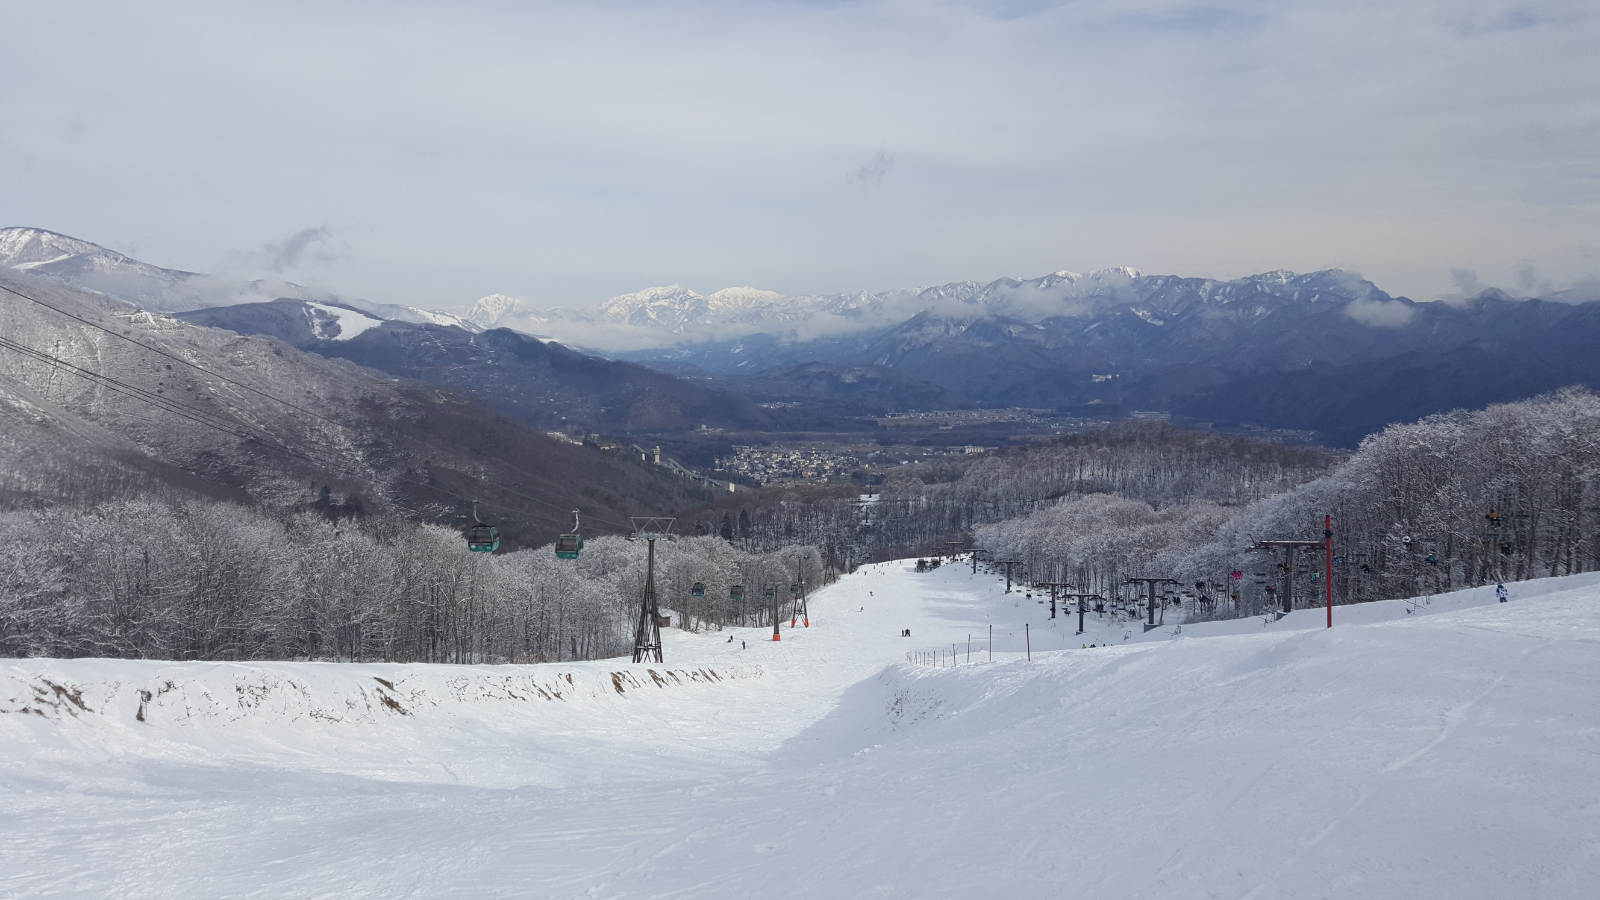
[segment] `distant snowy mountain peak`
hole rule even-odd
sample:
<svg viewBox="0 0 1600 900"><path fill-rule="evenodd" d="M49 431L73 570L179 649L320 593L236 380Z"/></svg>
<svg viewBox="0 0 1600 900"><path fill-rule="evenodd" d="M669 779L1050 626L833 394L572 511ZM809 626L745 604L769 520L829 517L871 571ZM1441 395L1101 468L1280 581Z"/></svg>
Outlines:
<svg viewBox="0 0 1600 900"><path fill-rule="evenodd" d="M1143 273L1137 269L1129 267L1115 267L1092 272L1089 277L1093 279L1104 281L1118 278L1130 281L1143 277Z"/></svg>
<svg viewBox="0 0 1600 900"><path fill-rule="evenodd" d="M775 305L787 299L784 295L747 286L724 288L709 295L706 299L716 306L744 308Z"/></svg>
<svg viewBox="0 0 1600 900"><path fill-rule="evenodd" d="M464 316L466 320L485 328L496 327L502 318L530 310L523 301L498 293L479 298Z"/></svg>
<svg viewBox="0 0 1600 900"><path fill-rule="evenodd" d="M606 318L613 321L624 321L637 324L669 318L675 313L681 314L705 308L706 298L680 285L674 285L651 287L638 292L613 297L600 305L600 313Z"/></svg>
<svg viewBox="0 0 1600 900"><path fill-rule="evenodd" d="M103 256L133 263L129 258L88 242L42 229L25 227L0 228L0 264L25 271L77 256Z"/></svg>
<svg viewBox="0 0 1600 900"><path fill-rule="evenodd" d="M479 301L467 319L549 334L566 343L612 352L637 352L736 341L759 334L786 343L847 336L895 326L923 313L966 321L995 316L1035 325L1052 319L1097 320L1126 315L1156 326L1208 309L1266 310L1261 302L1320 303L1387 302L1392 298L1353 273L1331 270L1301 275L1279 269L1230 281L1150 275L1125 265L1080 273L1064 269L1034 279L1003 278L987 283L966 281L873 293L863 292L821 296L787 295L751 287L733 287L702 295L677 283L613 297L590 309L559 307L541 312L499 295ZM1401 314L1380 309L1390 319Z"/></svg>
<svg viewBox="0 0 1600 900"><path fill-rule="evenodd" d="M0 230L0 264L31 275L54 279L81 288L122 299L154 312L169 313L287 297L306 300L331 300L333 295L281 281L245 281L154 266L89 242L37 228L12 227Z"/></svg>
<svg viewBox="0 0 1600 900"><path fill-rule="evenodd" d="M481 327L455 314L424 310L408 306L337 298L332 293L280 280L245 280L157 267L89 242L39 228L12 227L0 229L0 265L31 275L43 277L124 300L154 312L174 313L287 299L314 304L336 304L361 310L364 318L455 326L478 332Z"/></svg>

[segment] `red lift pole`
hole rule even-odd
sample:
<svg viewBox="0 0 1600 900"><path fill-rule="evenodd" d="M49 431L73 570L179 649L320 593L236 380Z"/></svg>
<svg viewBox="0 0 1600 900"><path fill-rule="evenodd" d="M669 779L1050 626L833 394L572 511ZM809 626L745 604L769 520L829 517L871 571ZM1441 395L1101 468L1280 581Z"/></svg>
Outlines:
<svg viewBox="0 0 1600 900"><path fill-rule="evenodd" d="M1332 540L1331 515L1325 515L1324 539L1325 543L1325 570L1326 592L1327 627L1331 628L1333 623L1332 614L1333 599Z"/></svg>

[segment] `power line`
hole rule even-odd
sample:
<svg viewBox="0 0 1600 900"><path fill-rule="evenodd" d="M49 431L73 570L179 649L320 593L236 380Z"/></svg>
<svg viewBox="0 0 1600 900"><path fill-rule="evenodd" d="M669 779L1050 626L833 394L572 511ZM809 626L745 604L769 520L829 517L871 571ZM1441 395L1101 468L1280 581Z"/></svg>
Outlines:
<svg viewBox="0 0 1600 900"><path fill-rule="evenodd" d="M304 414L340 428L349 428L345 424L321 415L275 395L223 375L198 364L138 340L68 311L44 302L6 285L0 283L0 289L35 304L202 373L288 407ZM481 484L566 513L570 511L568 507L532 496L512 488L482 479L476 479ZM594 521L608 525L619 533L631 532L631 527L591 515ZM49 356L18 344L16 349L34 356ZM394 435L426 449L422 442L404 435ZM55 358L59 362L68 366L72 364ZM91 373L100 379L110 377ZM132 390L141 390L130 385L124 385ZM546 521L558 521L545 516Z"/></svg>

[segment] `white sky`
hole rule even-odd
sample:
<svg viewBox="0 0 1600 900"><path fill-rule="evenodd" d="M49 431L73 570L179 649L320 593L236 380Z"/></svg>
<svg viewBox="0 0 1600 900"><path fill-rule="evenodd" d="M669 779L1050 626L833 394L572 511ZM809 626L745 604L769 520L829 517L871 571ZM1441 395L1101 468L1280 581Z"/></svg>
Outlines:
<svg viewBox="0 0 1600 900"><path fill-rule="evenodd" d="M745 284L788 293L830 293L1128 265L1150 272L1228 278L1270 269L1352 268L1390 292L1425 300L1481 283L1530 294L1600 277L1600 8L1590 0L1318 3L1148 0L1121 2L370 3L241 5L192 2L8 4L0 34L7 86L0 94L0 223L56 229L171 268L290 278L373 300L444 308L496 291L546 304L585 305L644 286L677 282L704 292Z"/></svg>

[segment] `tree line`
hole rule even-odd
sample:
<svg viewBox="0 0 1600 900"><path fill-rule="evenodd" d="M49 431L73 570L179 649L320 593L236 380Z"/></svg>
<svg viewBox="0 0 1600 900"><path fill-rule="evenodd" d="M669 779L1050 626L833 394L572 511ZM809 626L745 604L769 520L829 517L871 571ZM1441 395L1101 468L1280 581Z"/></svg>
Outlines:
<svg viewBox="0 0 1600 900"><path fill-rule="evenodd" d="M866 502L849 486L799 486L767 489L754 497L732 497L693 514L700 533L721 534L744 549L758 553L793 541L818 546L841 562L928 555L944 549L946 542L968 539L981 526L1012 520L1084 496L1115 495L1153 509L1179 504L1206 504L1237 509L1327 474L1333 459L1328 451L1242 436L1183 429L1163 423L1135 422L1095 429L1024 448L931 463L894 473Z"/></svg>
<svg viewBox="0 0 1600 900"><path fill-rule="evenodd" d="M645 545L614 537L589 539L579 561L558 561L548 547L495 554L469 553L459 531L385 516L341 517L313 509L278 511L224 502L125 500L79 509L64 507L0 512L0 655L201 660L285 659L454 663L517 663L612 657L629 653L645 575ZM676 626L692 631L736 625L770 625L772 613L760 588L805 579L814 587L823 577L821 555L810 547L792 546L751 554L710 535L657 544L657 595ZM749 585L743 604L729 598L733 584ZM691 596L694 582L706 584L705 598Z"/></svg>
<svg viewBox="0 0 1600 900"><path fill-rule="evenodd" d="M1415 423L1393 425L1365 440L1356 453L1324 476L1235 508L1200 498L1165 505L1117 495L1077 498L1010 520L977 528L976 541L997 553L1027 561L1032 571L1051 573L1107 595L1127 590L1121 582L1128 574L1174 577L1221 601L1207 616L1248 615L1263 609L1268 587L1281 584L1281 557L1249 549L1260 540L1321 540L1325 516L1332 516L1334 536L1333 594L1336 604L1419 596L1485 584L1591 571L1600 566L1600 398L1587 389L1575 388L1525 401L1431 416ZM1300 606L1323 602L1326 570L1320 550L1301 553L1291 579Z"/></svg>

